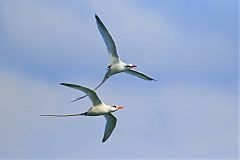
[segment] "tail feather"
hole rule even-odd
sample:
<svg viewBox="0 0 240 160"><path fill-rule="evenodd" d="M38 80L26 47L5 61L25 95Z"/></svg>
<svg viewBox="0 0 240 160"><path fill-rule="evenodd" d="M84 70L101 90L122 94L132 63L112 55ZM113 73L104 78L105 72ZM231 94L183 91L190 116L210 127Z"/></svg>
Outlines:
<svg viewBox="0 0 240 160"><path fill-rule="evenodd" d="M85 95L81 97L79 97L73 100L68 102L69 103L71 103L82 99L88 96L89 95ZM106 74L104 78L102 81L94 90L96 90L106 81L108 77L106 77Z"/></svg>
<svg viewBox="0 0 240 160"><path fill-rule="evenodd" d="M79 100L84 98L88 96L89 95L85 95L81 97L79 97L73 100L68 102L69 103L71 103Z"/></svg>
<svg viewBox="0 0 240 160"><path fill-rule="evenodd" d="M50 115L52 114L46 115L39 115L41 116L45 116L58 117L65 117L74 116L78 116L85 115L86 117L87 113L88 112L83 112L85 113L76 114L72 114L58 115Z"/></svg>

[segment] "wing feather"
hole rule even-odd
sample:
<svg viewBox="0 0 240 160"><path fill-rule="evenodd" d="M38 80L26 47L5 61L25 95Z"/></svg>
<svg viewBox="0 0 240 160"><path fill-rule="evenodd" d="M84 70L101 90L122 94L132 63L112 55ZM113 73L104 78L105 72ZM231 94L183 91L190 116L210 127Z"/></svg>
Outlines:
<svg viewBox="0 0 240 160"><path fill-rule="evenodd" d="M110 113L106 114L104 114L104 118L105 117L107 122L106 123L104 134L104 136L102 140L102 142L104 142L109 138L113 131L116 125L117 119L117 118Z"/></svg>
<svg viewBox="0 0 240 160"><path fill-rule="evenodd" d="M151 78L143 73L135 70L126 70L128 71L124 71L124 72L138 77L145 80L153 80L155 79Z"/></svg>
<svg viewBox="0 0 240 160"><path fill-rule="evenodd" d="M108 70L100 84L93 90L97 90L109 77L108 78L110 70ZM84 98L88 96L89 95L86 95L79 97L69 102L70 103L77 101Z"/></svg>
<svg viewBox="0 0 240 160"><path fill-rule="evenodd" d="M73 84L63 83L60 84L62 85L76 89L77 89L82 91L88 95L92 102L93 106L97 105L102 104L102 102L98 96L97 95L95 91L86 87L81 86Z"/></svg>
<svg viewBox="0 0 240 160"><path fill-rule="evenodd" d="M112 37L105 26L104 25L98 16L95 13L95 16L98 28L100 32L107 47L108 52L110 56L110 65L115 63L119 62L119 55L118 57L116 46L114 41Z"/></svg>

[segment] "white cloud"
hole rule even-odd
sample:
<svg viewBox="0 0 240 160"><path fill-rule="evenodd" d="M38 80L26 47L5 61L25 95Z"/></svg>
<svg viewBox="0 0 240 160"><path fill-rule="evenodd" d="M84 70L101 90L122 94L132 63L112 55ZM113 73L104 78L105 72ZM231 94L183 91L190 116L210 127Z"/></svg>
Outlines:
<svg viewBox="0 0 240 160"><path fill-rule="evenodd" d="M2 127L0 139L1 143L0 148L1 157L6 158L87 158L108 157L129 158L133 157L150 158L222 158L237 157L237 95L214 88L203 86L180 84L170 84L163 86L158 86L158 83L147 85L141 88L133 86L121 90L122 86L111 87L111 83L109 80L110 85L106 85L97 92L105 103L124 105L126 109L114 113L118 118L118 124L113 134L107 143L102 145L101 140L105 123L104 117L85 117L61 119L59 118L46 118L38 117L39 114L52 113L78 113L86 110L90 105L89 100L85 100L72 104L66 104L65 102L79 94L73 90L60 86L46 82L33 79L23 74L8 70L1 70L0 74L2 75L1 81L0 124ZM95 154L90 153L95 149ZM108 151L108 155L103 155Z"/></svg>
<svg viewBox="0 0 240 160"><path fill-rule="evenodd" d="M126 60L142 65L149 70L155 69L157 68L160 72L180 71L187 73L192 73L197 72L202 74L206 73L210 73L214 74L225 73L236 68L237 63L235 60L237 57L237 46L224 34L219 31L215 31L212 27L207 28L207 23L204 31L193 27L192 30L188 30L174 20L172 16L163 15L155 10L149 10L149 8L144 8L136 3L125 1L117 1L119 2L111 1L96 1L88 1L94 9L102 15L103 19L116 41L121 55ZM111 6L118 6L117 11ZM119 10L124 10L124 12L119 12Z"/></svg>
<svg viewBox="0 0 240 160"><path fill-rule="evenodd" d="M203 74L220 74L234 72L237 64L236 59L237 54L236 46L225 35L210 29L203 30L187 30L165 14L162 15L154 10L150 10L130 1L120 1L116 2L110 1L86 1L79 4L79 10L77 11L70 5L65 5L68 3L40 2L28 0L26 1L3 1L1 5L2 22L13 48L17 47L19 53L13 52L8 54L22 58L29 59L29 63L43 64L48 66L48 68L69 68L67 69L78 68L83 71L81 65L88 65L90 70L97 67L87 64L96 64L94 59L98 59L99 66L106 66L108 61L107 58L106 48L96 27L94 16L95 11L100 16L113 36L117 44L120 55L125 62L134 63L144 67L147 72L157 68L157 71L165 74L174 72L186 74L191 74L197 72ZM118 9L113 8L118 5ZM124 10L124 12L119 12L119 10ZM51 61L55 58L55 62Z"/></svg>
<svg viewBox="0 0 240 160"><path fill-rule="evenodd" d="M202 158L206 157L219 158L235 158L237 154L237 98L236 92L221 89L222 86L214 87L210 84L206 85L197 83L178 82L178 78L188 75L187 79L196 75L203 76L207 79L218 74L236 72L235 45L230 43L223 35L211 30L195 32L196 30L188 31L177 24L170 18L155 11L151 11L147 8L142 8L137 4L130 1L87 1L71 5L79 5L79 10L64 2L54 2L25 0L27 1L0 1L0 19L5 37L8 44L9 51L2 55L0 87L0 126L2 126L0 137L0 157L7 158L96 158L100 155L104 158L140 158ZM93 87L100 81L104 73L103 67L108 63L106 49L99 33L96 28L94 13L98 14L108 28L116 42L122 59L130 63L136 63L142 71L154 76L158 81L153 83L142 81L131 76L122 74L111 78L107 83L97 91L105 103L124 105L127 109L114 113L119 119L116 129L105 145L101 144L101 140L105 123L102 117L87 117L64 119L47 119L36 115L48 113L77 113L87 110L91 103L87 99L73 104L64 103L82 94L59 85L55 82L45 81L57 75L60 81L72 82ZM177 77L166 83L163 74L171 74ZM18 64L24 64L23 70L14 68ZM46 77L41 77L38 68L44 73ZM217 79L214 83L221 81Z"/></svg>
<svg viewBox="0 0 240 160"><path fill-rule="evenodd" d="M5 41L9 42L8 54L3 56L18 58L20 62L23 59L29 62L25 65L34 64L47 65L49 69L61 66L66 63L71 66L71 61L80 62L76 59L82 59L91 60L91 57L86 54L87 52L93 52L89 46L89 44L94 43L96 38L92 38L94 34L93 31L96 31L95 26L89 27L91 22L84 12L84 10L77 11L67 7L65 3L44 2L28 0L24 1L2 1L0 6L1 10L0 15L0 19L5 37ZM92 23L95 22L93 18Z"/></svg>

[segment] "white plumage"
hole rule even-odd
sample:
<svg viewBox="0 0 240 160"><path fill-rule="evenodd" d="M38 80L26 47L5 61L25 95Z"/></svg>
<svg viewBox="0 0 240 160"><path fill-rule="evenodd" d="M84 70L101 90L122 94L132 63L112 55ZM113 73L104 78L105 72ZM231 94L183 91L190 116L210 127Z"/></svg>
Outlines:
<svg viewBox="0 0 240 160"><path fill-rule="evenodd" d="M43 116L49 116L60 117L79 116L98 116L103 115L106 119L106 124L104 134L102 141L103 142L105 142L109 137L113 131L116 125L117 120L116 117L111 114L111 113L123 108L125 108L121 106L117 106L113 105L114 106L107 105L102 102L94 90L89 89L89 88L73 84L61 83L61 85L67 86L72 88L80 90L87 94L91 100L93 106L86 112L77 114L73 114L55 115L40 115Z"/></svg>
<svg viewBox="0 0 240 160"><path fill-rule="evenodd" d="M146 80L153 80L155 79L151 78L143 73L140 72L132 69L137 66L133 64L127 64L121 61L118 54L117 55L117 51L115 43L112 37L100 19L96 14L95 16L98 28L100 32L107 47L108 52L110 57L110 62L108 68L108 70L105 75L102 81L101 82L94 90L97 90L107 79L115 74L123 72L126 73L136 76L139 78ZM74 100L73 100L69 102L73 102L81 99L86 97L88 95L84 95L86 96L79 97Z"/></svg>

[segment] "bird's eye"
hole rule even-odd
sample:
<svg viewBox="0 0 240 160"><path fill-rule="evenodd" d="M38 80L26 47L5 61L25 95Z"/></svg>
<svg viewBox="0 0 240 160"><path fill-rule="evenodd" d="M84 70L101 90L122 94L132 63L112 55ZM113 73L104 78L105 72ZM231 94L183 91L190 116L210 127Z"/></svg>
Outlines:
<svg viewBox="0 0 240 160"><path fill-rule="evenodd" d="M115 108L116 108L116 105L111 106Z"/></svg>

